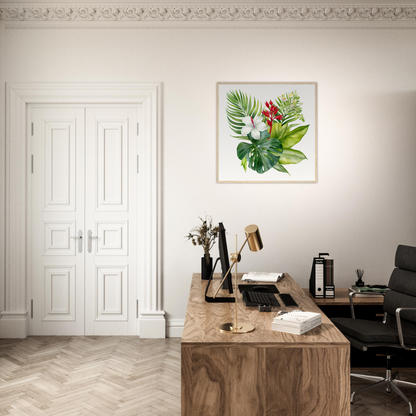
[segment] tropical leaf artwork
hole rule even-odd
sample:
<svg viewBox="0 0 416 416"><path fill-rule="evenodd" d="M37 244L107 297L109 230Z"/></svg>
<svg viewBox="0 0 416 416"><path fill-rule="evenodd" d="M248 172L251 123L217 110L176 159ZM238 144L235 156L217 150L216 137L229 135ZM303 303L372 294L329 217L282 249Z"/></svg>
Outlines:
<svg viewBox="0 0 416 416"><path fill-rule="evenodd" d="M244 171L251 169L259 174L263 174L271 169L291 175L284 165L297 164L308 158L299 150L292 148L301 141L308 131L309 124L304 124L305 120L302 111L303 104L297 91L283 94L275 99L263 103L257 99L239 90L226 92L227 101L226 112L229 127L234 134L229 136L241 141L237 146L236 152Z"/></svg>

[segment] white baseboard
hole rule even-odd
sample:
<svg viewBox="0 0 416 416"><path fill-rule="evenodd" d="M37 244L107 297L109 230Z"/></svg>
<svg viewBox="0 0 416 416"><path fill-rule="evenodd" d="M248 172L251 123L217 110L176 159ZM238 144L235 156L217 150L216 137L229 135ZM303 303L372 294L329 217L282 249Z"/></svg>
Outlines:
<svg viewBox="0 0 416 416"><path fill-rule="evenodd" d="M139 316L140 334L140 338L166 338L166 326L165 311L141 311Z"/></svg>
<svg viewBox="0 0 416 416"><path fill-rule="evenodd" d="M4 311L0 313L0 338L26 338L28 335L28 312L14 312Z"/></svg>
<svg viewBox="0 0 416 416"><path fill-rule="evenodd" d="M155 312L144 312L140 313L140 338L163 338L167 337L172 338L181 338L183 333L184 323L185 319L172 319L166 321L164 311L159 311ZM26 312L19 313L5 312L0 312L0 338L26 338L28 335L28 313Z"/></svg>
<svg viewBox="0 0 416 416"><path fill-rule="evenodd" d="M185 319L170 319L167 323L167 337L170 338L177 337L181 338L183 334L184 324Z"/></svg>

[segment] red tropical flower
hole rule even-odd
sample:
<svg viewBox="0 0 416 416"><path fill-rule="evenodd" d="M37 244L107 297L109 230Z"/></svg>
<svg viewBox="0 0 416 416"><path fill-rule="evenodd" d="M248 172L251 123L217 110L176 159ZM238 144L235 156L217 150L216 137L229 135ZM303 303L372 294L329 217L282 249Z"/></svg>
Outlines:
<svg viewBox="0 0 416 416"><path fill-rule="evenodd" d="M269 130L269 134L271 134L272 126L274 121L277 120L281 121L284 117L282 115L278 115L279 109L278 107L274 105L271 99L268 103L266 100L265 105L268 110L263 110L261 113L269 120L266 120L267 124L270 128Z"/></svg>

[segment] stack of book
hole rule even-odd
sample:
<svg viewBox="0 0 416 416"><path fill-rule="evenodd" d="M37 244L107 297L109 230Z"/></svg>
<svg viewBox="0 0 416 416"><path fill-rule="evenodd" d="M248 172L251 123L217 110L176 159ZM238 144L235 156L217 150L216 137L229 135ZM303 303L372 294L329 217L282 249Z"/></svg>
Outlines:
<svg viewBox="0 0 416 416"><path fill-rule="evenodd" d="M286 313L282 313L275 317L272 323L272 330L290 333L300 335L320 325L321 325L321 314L319 313L299 311L293 311Z"/></svg>
<svg viewBox="0 0 416 416"><path fill-rule="evenodd" d="M353 285L349 288L349 292L358 292L359 294L355 296L357 296L362 297L360 296L384 297L385 292L389 289L386 287L376 287L364 286L360 287Z"/></svg>

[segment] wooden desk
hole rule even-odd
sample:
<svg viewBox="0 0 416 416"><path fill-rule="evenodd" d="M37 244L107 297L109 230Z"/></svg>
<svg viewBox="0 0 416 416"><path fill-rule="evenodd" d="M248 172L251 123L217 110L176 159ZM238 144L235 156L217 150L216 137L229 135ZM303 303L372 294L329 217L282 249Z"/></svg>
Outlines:
<svg viewBox="0 0 416 416"><path fill-rule="evenodd" d="M221 334L216 327L225 322L234 322L234 303L206 303L204 297L207 281L202 281L199 274L193 275L181 347L181 376L182 416L350 416L350 348L348 340L341 334L326 316L322 314L322 325L300 336L271 330L271 322L279 309L271 313L260 313L256 308L246 308L239 293L239 318L254 325L256 331L246 334ZM277 285L281 293L290 293L303 310L321 312L315 304L294 281L288 274ZM219 280L215 278L211 289L217 288Z"/></svg>

